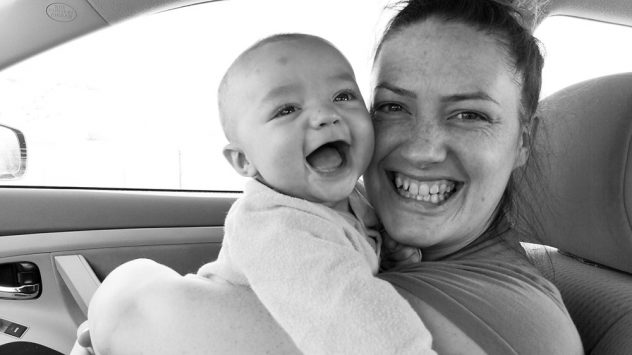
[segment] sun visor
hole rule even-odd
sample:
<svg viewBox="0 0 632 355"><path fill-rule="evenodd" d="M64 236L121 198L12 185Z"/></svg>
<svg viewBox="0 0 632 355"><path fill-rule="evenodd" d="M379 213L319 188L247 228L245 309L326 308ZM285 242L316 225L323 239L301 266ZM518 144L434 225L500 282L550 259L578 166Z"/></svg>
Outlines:
<svg viewBox="0 0 632 355"><path fill-rule="evenodd" d="M87 0L98 13L109 23L113 23L128 19L134 16L144 13L153 13L180 7L188 6L200 3L218 1L220 0L132 0Z"/></svg>
<svg viewBox="0 0 632 355"><path fill-rule="evenodd" d="M542 200L549 205L538 209L544 229L543 243L605 266L632 273L632 152L631 148L632 126L632 72L590 80L567 88L548 97L541 102L538 115L541 120L537 145L543 153L541 186Z"/></svg>

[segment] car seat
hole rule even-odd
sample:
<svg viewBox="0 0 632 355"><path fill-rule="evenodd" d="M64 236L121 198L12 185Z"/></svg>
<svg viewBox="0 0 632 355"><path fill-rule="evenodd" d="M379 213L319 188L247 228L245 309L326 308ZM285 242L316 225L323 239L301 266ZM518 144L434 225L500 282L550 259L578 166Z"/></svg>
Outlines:
<svg viewBox="0 0 632 355"><path fill-rule="evenodd" d="M541 244L524 244L531 261L560 289L570 314L578 328L586 354L632 354L632 87L632 72L594 79L568 87L542 100L538 113L542 134L537 145L544 150L541 179L536 182L550 205L537 211L542 230Z"/></svg>

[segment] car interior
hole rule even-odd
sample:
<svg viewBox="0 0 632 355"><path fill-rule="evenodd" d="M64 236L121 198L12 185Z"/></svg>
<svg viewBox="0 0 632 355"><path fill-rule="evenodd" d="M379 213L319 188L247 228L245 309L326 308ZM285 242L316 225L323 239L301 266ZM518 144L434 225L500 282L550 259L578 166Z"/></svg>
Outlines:
<svg viewBox="0 0 632 355"><path fill-rule="evenodd" d="M632 268L630 256L632 252L630 202L630 134L632 130L632 73L624 73L595 79L580 83L560 91L542 101L539 108L539 114L542 120L547 122L545 133L551 159L543 167L545 179L543 188L550 192L551 208L541 215L547 245L558 249L550 250L545 246L529 247L530 256L548 278L556 284L579 331L586 351L597 354L623 354L632 349L631 336L632 284L629 279Z"/></svg>
<svg viewBox="0 0 632 355"><path fill-rule="evenodd" d="M16 147L16 163L3 172L0 163L0 354L68 354L75 340L77 327L86 319L89 300L101 281L118 265L135 258L149 258L169 266L182 274L194 272L202 265L216 257L221 246L224 216L240 191L195 190L191 191L121 188L30 186L20 184L20 176L29 170L29 137L21 134L20 127L8 126L0 114L0 160L5 143ZM538 210L542 231L541 240L523 244L529 258L559 289L581 336L587 354L630 354L632 346L632 73L619 73L594 78L564 88L541 100L538 116L540 123L539 142L547 142L540 183L548 207ZM94 31L118 24L133 17L149 15L211 1L189 0L74 0L56 3L51 0L0 0L0 72L39 53ZM632 4L627 0L551 0L541 3L542 16L534 20L538 24L543 18L561 15L632 27Z"/></svg>

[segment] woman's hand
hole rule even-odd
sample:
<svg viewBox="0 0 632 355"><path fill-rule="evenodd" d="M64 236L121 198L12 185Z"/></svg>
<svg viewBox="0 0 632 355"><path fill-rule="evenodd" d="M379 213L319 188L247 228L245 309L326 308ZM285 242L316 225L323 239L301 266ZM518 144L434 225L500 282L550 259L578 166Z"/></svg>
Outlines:
<svg viewBox="0 0 632 355"><path fill-rule="evenodd" d="M381 261L380 265L382 270L388 270L396 267L415 264L421 262L422 258L422 254L419 248L409 246L401 244L391 238L384 230L382 233L383 242L382 240Z"/></svg>
<svg viewBox="0 0 632 355"><path fill-rule="evenodd" d="M91 340L87 321L83 322L78 328L77 333L77 340L74 345L71 351L70 355L95 355L95 354L92 348Z"/></svg>

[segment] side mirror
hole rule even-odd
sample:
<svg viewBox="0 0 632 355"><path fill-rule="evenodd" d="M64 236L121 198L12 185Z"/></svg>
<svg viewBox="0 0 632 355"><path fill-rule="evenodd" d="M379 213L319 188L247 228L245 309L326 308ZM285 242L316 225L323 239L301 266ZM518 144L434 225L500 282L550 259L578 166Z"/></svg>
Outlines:
<svg viewBox="0 0 632 355"><path fill-rule="evenodd" d="M20 178L24 174L26 169L27 155L26 141L22 132L16 129L0 124L0 180L8 180Z"/></svg>

